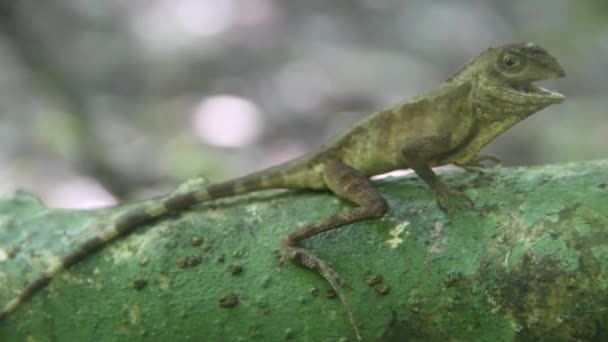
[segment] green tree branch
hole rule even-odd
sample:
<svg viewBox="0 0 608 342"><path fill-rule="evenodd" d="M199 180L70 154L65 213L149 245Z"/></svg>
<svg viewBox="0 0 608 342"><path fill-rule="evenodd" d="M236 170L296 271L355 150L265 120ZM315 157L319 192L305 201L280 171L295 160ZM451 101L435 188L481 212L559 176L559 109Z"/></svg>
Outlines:
<svg viewBox="0 0 608 342"><path fill-rule="evenodd" d="M391 211L382 219L360 223L314 237L305 242L351 282L354 291L347 293L365 340L397 341L410 340L608 340L608 160L541 167L500 169L482 172L443 172L441 178L453 185L462 186L475 201L477 210L457 210L451 222L438 210L427 187L414 176L377 181L378 188L389 201ZM280 238L299 224L324 217L349 205L325 193L301 192L267 192L206 204L149 225L72 268L0 325L0 340L69 341L165 340L224 341L255 340L336 341L344 337L354 341L354 332L339 300L326 292L329 287L321 277L294 264L279 266L277 247ZM53 261L96 232L90 230L93 222L104 221L126 207L92 211L50 210L30 194L16 193L0 198L0 306Z"/></svg>

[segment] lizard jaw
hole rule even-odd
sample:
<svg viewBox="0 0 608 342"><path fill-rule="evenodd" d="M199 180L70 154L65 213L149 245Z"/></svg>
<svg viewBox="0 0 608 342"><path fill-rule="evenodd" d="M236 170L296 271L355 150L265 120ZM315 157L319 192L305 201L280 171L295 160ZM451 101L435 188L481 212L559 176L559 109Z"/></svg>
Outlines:
<svg viewBox="0 0 608 342"><path fill-rule="evenodd" d="M565 97L561 94L557 92L546 89L540 86L533 84L532 82L518 85L513 85L510 90L517 93L520 96L525 96L531 98L540 98L549 100L554 103L560 103L564 101Z"/></svg>

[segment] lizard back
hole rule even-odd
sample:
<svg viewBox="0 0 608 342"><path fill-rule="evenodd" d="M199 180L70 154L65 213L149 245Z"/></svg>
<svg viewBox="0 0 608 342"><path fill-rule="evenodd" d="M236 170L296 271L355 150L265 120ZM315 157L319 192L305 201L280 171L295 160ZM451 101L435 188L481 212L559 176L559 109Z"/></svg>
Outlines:
<svg viewBox="0 0 608 342"><path fill-rule="evenodd" d="M411 144L421 137L446 136L446 145L436 147L431 153L439 156L450 152L465 142L471 135L474 129L474 120L469 98L470 87L467 83L458 85L448 83L424 93L408 101L391 106L374 113L356 124L352 128L337 136L325 145L323 149L328 154L335 156L345 163L361 171L368 176L384 173L397 169L410 167L402 161L401 152L402 148Z"/></svg>

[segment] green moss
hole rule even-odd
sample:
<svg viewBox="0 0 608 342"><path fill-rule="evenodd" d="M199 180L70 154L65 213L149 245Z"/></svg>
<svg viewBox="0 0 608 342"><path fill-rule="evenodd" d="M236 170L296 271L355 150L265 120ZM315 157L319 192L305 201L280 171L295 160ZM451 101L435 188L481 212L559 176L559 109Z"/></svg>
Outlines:
<svg viewBox="0 0 608 342"><path fill-rule="evenodd" d="M580 253L575 250L568 248L566 242L557 238L550 233L545 235L530 245L530 251L539 258L548 257L554 258L560 261L561 267L568 271L574 270L579 267L579 261Z"/></svg>
<svg viewBox="0 0 608 342"><path fill-rule="evenodd" d="M520 242L515 245L510 251L507 255L505 266L509 269L515 268L519 266L523 258L529 250L529 246L524 242Z"/></svg>
<svg viewBox="0 0 608 342"><path fill-rule="evenodd" d="M597 258L599 263L600 263L603 273L604 272L608 271L608 245L598 245L600 246L595 246L591 248L593 255Z"/></svg>
<svg viewBox="0 0 608 342"><path fill-rule="evenodd" d="M476 210L456 210L451 221L435 205L430 190L413 176L377 182L392 209L384 218L343 227L308 239L303 244L334 265L337 271L352 284L353 291L346 292L366 340L394 341L471 340L499 341L522 340L608 340L607 282L608 247L606 198L608 194L601 186L608 169L608 160L531 169L505 169L476 173L453 173L440 175L453 185L464 185L476 203ZM0 341L94 340L99 341L133 340L282 341L288 335L292 341L335 341L345 338L354 341L354 333L339 299L326 297L327 284L321 277L293 263L280 266L277 249L280 238L300 224L322 218L352 205L319 192L267 192L203 205L148 225L82 262L56 280L0 326ZM33 196L20 193L0 199L0 255L0 303L4 303L28 281L40 274L49 261L62 255L99 230L93 223L105 222L123 208L94 211L49 210ZM368 284L369 278L382 276L383 293ZM232 263L243 268L239 274L230 271ZM386 243L397 235L401 241Z"/></svg>

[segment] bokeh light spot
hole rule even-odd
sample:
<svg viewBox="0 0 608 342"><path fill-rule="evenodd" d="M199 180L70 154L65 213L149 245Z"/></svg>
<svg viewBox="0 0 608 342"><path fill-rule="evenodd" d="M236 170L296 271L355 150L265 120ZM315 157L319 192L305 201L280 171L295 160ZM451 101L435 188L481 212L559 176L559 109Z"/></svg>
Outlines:
<svg viewBox="0 0 608 342"><path fill-rule="evenodd" d="M254 103L244 98L230 95L219 95L203 99L196 108L193 114L194 128L197 135L206 142L215 145L225 147L240 147L254 142L262 133L263 125L260 111Z"/></svg>
<svg viewBox="0 0 608 342"><path fill-rule="evenodd" d="M64 208L89 209L94 208L105 207L116 204L117 200L98 183L93 179L86 177L77 176L58 183L43 196L45 201L49 207Z"/></svg>
<svg viewBox="0 0 608 342"><path fill-rule="evenodd" d="M178 0L175 5L177 17L181 26L187 31L193 34L204 36L209 36L221 33L227 29L233 22L235 14L235 7L233 1L229 0L207 0L203 1L197 0Z"/></svg>

